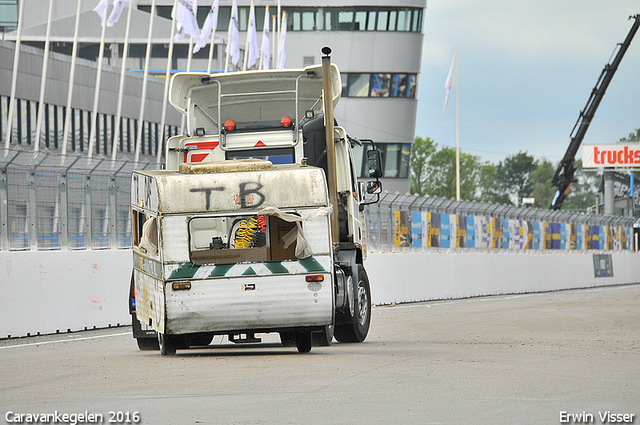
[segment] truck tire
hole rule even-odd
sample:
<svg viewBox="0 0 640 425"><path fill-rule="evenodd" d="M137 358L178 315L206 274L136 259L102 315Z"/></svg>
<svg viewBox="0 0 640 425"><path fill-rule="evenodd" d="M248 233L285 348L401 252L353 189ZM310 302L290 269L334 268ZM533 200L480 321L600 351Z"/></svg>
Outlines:
<svg viewBox="0 0 640 425"><path fill-rule="evenodd" d="M355 318L356 323L339 325L336 326L334 335L337 341L342 343L353 342L363 342L366 338L370 327L371 311L371 300L369 280L363 265L358 265L358 284L355 293L356 297Z"/></svg>
<svg viewBox="0 0 640 425"><path fill-rule="evenodd" d="M177 341L175 337L171 335L164 334L159 332L158 335L158 340L160 351L162 355L175 355L177 347Z"/></svg>
<svg viewBox="0 0 640 425"><path fill-rule="evenodd" d="M296 333L296 346L299 353L307 353L311 351L312 345L312 333L308 331L304 331Z"/></svg>

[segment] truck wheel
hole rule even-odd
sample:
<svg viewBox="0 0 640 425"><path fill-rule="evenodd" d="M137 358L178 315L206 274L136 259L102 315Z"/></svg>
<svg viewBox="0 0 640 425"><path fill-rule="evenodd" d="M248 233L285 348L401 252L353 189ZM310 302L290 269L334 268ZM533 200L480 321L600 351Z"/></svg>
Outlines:
<svg viewBox="0 0 640 425"><path fill-rule="evenodd" d="M296 346L299 353L307 353L311 351L312 345L312 332L303 332L296 333Z"/></svg>
<svg viewBox="0 0 640 425"><path fill-rule="evenodd" d="M341 325L335 327L335 337L338 342L363 342L366 338L370 327L371 311L371 303L370 288L367 274L363 266L359 264L358 269L358 285L355 292L356 296L355 317L356 323Z"/></svg>
<svg viewBox="0 0 640 425"><path fill-rule="evenodd" d="M158 335L158 340L160 351L162 355L175 355L177 347L177 342L176 338L171 335L164 334L159 332Z"/></svg>
<svg viewBox="0 0 640 425"><path fill-rule="evenodd" d="M157 338L136 338L137 343L139 350L144 351L158 350L159 348L159 342Z"/></svg>
<svg viewBox="0 0 640 425"><path fill-rule="evenodd" d="M314 346L330 346L333 339L334 333L334 325L328 325L321 331L312 333L312 341Z"/></svg>

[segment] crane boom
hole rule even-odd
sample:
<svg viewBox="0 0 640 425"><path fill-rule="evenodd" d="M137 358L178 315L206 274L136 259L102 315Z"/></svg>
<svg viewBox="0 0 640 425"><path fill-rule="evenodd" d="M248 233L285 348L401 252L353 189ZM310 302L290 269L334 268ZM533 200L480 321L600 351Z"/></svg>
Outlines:
<svg viewBox="0 0 640 425"><path fill-rule="evenodd" d="M635 19L631 29L623 43L619 43L614 51L615 57L610 62L606 64L594 88L571 133L571 141L567 150L556 171L552 180L552 185L557 187L558 189L552 201L550 209L557 210L561 208L563 203L574 180L575 167L574 166L575 156L582 142L605 92L632 40L640 26L640 14L636 14L628 19Z"/></svg>

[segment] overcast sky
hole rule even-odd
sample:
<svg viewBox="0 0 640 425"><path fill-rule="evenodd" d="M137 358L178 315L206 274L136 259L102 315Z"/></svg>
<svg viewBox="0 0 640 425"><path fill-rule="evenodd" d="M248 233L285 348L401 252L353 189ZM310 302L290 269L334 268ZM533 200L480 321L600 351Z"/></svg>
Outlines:
<svg viewBox="0 0 640 425"><path fill-rule="evenodd" d="M640 0L428 0L424 23L424 43L418 97L416 136L429 137L441 146L455 146L455 89L452 89L447 112L442 112L445 95L444 85L454 54L458 49L459 75L460 146L462 150L494 163L520 151L526 151L537 158L546 158L555 163L561 159L569 144L571 131L587 101L606 63L610 60L616 44L624 41L633 23L628 16L640 13ZM640 127L640 30L631 45L607 90L583 143L614 143Z"/></svg>

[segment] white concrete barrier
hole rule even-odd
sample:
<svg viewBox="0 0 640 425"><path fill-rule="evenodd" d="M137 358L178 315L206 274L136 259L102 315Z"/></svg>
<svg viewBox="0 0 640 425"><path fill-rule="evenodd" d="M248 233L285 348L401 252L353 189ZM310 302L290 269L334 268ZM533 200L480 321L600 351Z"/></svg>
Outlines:
<svg viewBox="0 0 640 425"><path fill-rule="evenodd" d="M386 304L417 301L464 298L478 296L538 292L587 287L636 283L640 283L640 255L629 253L611 253L613 277L595 277L593 252L571 253L566 252L544 253L484 253L451 251L445 252L411 253L370 253L365 263L370 281L373 303Z"/></svg>
<svg viewBox="0 0 640 425"><path fill-rule="evenodd" d="M636 283L640 283L640 255L625 253L612 253L613 277L594 277L593 253L510 253L430 252L426 253L370 253L365 265L371 282L372 300L375 304L384 304L516 293L540 292L574 288ZM127 306L132 257L130 250L105 250L101 251L56 251L0 252L0 338L83 330L131 324Z"/></svg>
<svg viewBox="0 0 640 425"><path fill-rule="evenodd" d="M132 266L132 256L130 250L52 251L0 252L0 338L14 337L72 331L130 324L131 319L127 308L129 285Z"/></svg>

